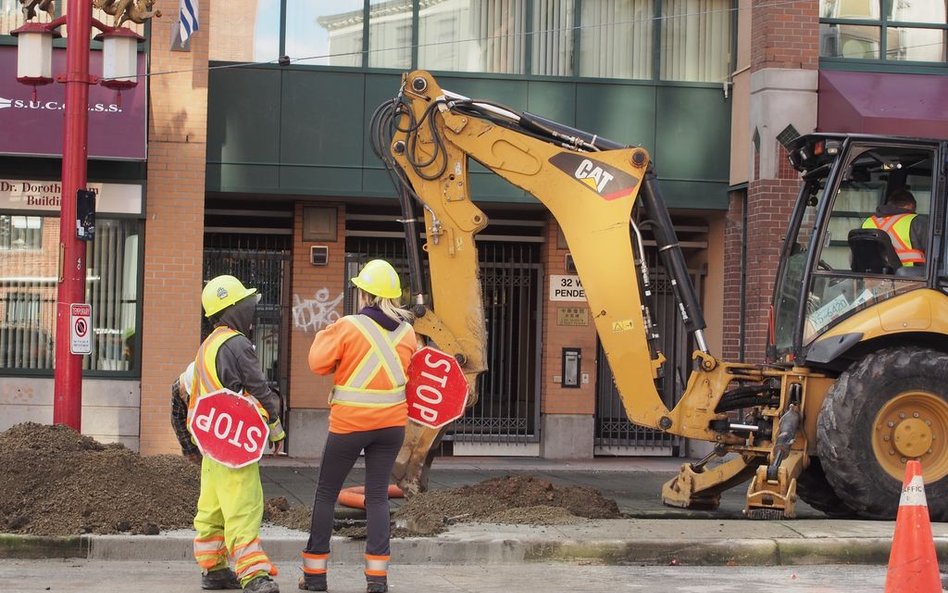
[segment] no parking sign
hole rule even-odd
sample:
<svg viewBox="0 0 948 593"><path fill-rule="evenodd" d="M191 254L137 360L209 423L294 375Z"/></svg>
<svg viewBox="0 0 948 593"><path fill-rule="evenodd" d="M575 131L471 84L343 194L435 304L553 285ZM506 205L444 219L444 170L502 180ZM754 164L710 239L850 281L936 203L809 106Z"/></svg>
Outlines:
<svg viewBox="0 0 948 593"><path fill-rule="evenodd" d="M91 354L92 349L91 312L91 305L87 304L74 304L70 304L70 351L72 354L83 355Z"/></svg>

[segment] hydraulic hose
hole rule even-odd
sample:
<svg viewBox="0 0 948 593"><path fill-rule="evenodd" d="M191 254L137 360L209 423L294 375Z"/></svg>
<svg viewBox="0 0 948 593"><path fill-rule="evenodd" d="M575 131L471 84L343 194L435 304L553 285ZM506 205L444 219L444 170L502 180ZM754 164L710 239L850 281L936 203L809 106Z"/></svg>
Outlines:
<svg viewBox="0 0 948 593"><path fill-rule="evenodd" d="M679 312L686 329L700 338L699 332L707 326L678 241L654 171L653 165L649 163L642 183L642 187L639 194L649 218L654 222L653 233L664 267L671 273L672 287L679 305ZM699 343L699 349L707 353L707 346Z"/></svg>

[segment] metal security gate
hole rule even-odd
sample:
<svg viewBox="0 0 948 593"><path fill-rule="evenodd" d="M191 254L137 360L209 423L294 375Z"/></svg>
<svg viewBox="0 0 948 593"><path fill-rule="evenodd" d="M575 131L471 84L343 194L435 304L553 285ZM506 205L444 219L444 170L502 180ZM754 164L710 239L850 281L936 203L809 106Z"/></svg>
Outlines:
<svg viewBox="0 0 948 593"><path fill-rule="evenodd" d="M609 363L600 345L598 349L598 364L594 455L661 455L678 456L683 438L633 424L626 415ZM670 409L676 404L684 390L691 368L691 354L693 350L693 340L680 320L670 278L658 263L658 255L654 248L646 248L653 290L649 305L660 336L659 347L666 358L664 374L655 382L666 406ZM675 226L678 236L687 235L689 231L701 234L696 240L680 242L684 248L706 248L706 241L702 240L707 230L704 226ZM696 291L700 296L703 273L692 270L691 275ZM636 394L627 394L634 399Z"/></svg>
<svg viewBox="0 0 948 593"><path fill-rule="evenodd" d="M283 241L269 239L253 240L243 236L238 247L206 246L204 252L204 283L220 274L229 274L235 276L247 286L256 288L261 296L257 309L251 339L255 346L262 370L271 386L284 396L284 417L289 404L287 397L289 324L288 313L290 250L288 245L282 245ZM205 318L202 324L202 339L208 335L212 328ZM218 236L213 243L217 245L237 244Z"/></svg>
<svg viewBox="0 0 948 593"><path fill-rule="evenodd" d="M479 241L478 246L488 340L487 353L488 371L482 374L477 385L478 401L457 421L451 425L442 445L441 454L537 454L539 444L539 384L540 318L542 291L542 267L539 263L539 243ZM357 231L347 233L347 277L353 277L364 262L374 258L384 258L391 262L403 277L408 274L404 239L380 238L380 231L373 231L370 236L363 236ZM346 296L346 313L352 313L355 307L354 292L349 290Z"/></svg>

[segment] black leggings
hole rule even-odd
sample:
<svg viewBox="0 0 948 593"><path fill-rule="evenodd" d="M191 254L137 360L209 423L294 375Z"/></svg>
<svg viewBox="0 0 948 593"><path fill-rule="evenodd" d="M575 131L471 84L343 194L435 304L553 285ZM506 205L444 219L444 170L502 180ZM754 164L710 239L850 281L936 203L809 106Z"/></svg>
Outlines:
<svg viewBox="0 0 948 593"><path fill-rule="evenodd" d="M365 553L372 555L390 555L390 517L388 493L389 480L397 455L405 436L405 427L393 427L377 430L344 434L329 433L321 462L311 522L310 535L305 551L312 554L324 554L330 552L330 540L332 533L334 509L338 495L347 476L361 452L365 450L365 502L367 521L367 537Z"/></svg>

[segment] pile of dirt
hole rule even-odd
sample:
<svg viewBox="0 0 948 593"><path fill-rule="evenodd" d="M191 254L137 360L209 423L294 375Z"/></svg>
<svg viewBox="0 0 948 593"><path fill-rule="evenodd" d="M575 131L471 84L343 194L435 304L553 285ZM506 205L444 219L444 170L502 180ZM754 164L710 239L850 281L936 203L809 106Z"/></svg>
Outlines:
<svg viewBox="0 0 948 593"><path fill-rule="evenodd" d="M30 422L16 425L0 435L0 467L4 473L0 485L0 532L24 533L42 535L71 535L85 533L110 534L116 533L157 534L159 530L187 528L192 524L200 483L200 469L179 456L165 455L143 457L119 444L104 445L67 427L43 425Z"/></svg>
<svg viewBox="0 0 948 593"><path fill-rule="evenodd" d="M407 531L407 535L433 535L445 530L447 525L458 522L483 522L544 525L574 523L587 519L619 518L621 514L615 501L604 497L598 490L580 486L559 486L534 476L524 475L489 479L471 486L421 493L412 497L394 513L396 526Z"/></svg>
<svg viewBox="0 0 948 593"><path fill-rule="evenodd" d="M0 485L0 532L46 535L105 534L158 534L160 530L191 528L200 487L200 469L177 455L142 456L118 444L104 445L67 427L23 422L0 434L0 467L4 473ZM489 479L474 485L417 494L400 506L394 514L393 537L436 535L456 522L486 522L543 525L571 523L589 519L621 517L615 501L604 498L598 490L577 486L559 486L529 475ZM311 510L308 506L291 507L285 498L279 497L265 500L264 521L302 531L309 531ZM356 538L365 537L364 524L337 522L335 534Z"/></svg>
<svg viewBox="0 0 948 593"><path fill-rule="evenodd" d="M393 515L395 526L391 533L393 537L432 536L444 531L448 525L461 522L479 522L542 525L578 523L588 519L619 518L621 514L615 501L604 497L598 490L579 486L557 486L548 481L527 475L488 479L472 486L424 492L413 496L398 508ZM264 519L287 528L309 531L311 508L305 506L291 507L284 498L267 500ZM357 538L365 538L365 527L337 522L334 534Z"/></svg>

